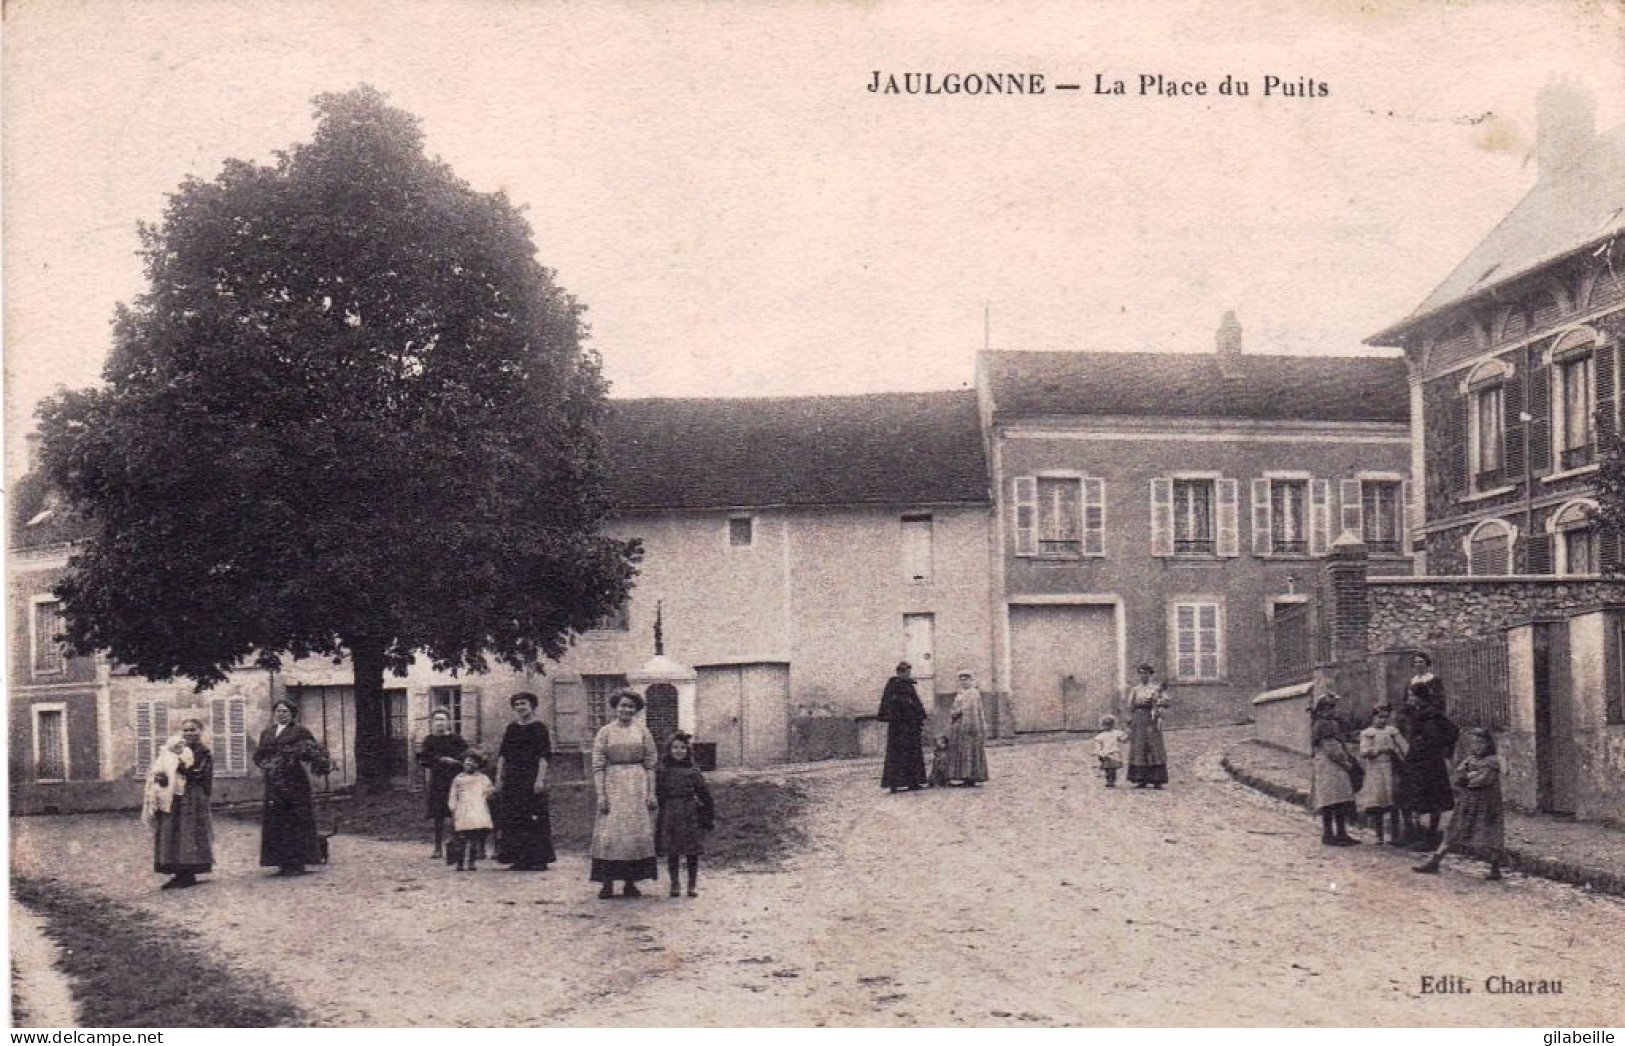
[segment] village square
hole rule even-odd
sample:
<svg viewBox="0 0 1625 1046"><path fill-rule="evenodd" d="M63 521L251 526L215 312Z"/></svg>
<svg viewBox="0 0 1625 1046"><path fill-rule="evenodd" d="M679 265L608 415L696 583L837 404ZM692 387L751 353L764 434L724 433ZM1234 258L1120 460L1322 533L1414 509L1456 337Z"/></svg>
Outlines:
<svg viewBox="0 0 1625 1046"><path fill-rule="evenodd" d="M1001 334L984 302L963 378L919 367L906 384L842 390L733 383L679 395L621 380L615 293L584 297L550 255L557 214L437 141L446 128L367 82L316 92L293 139L233 143L169 180L136 234L134 288L103 312L99 377L8 396L7 567L11 947L16 1021L34 1026L1396 1026L1589 1026L1615 1022L1625 979L1625 457L1619 348L1625 324L1625 126L1612 126L1617 99L1567 76L1532 87L1520 194L1406 284L1337 352L1309 351L1239 297L1168 335L1148 317L1127 344L1085 336L1040 348ZM1018 89L1023 107L1071 89L1019 64L889 75L865 60L850 90L871 105L934 105L910 81ZM672 291L667 311L641 328L711 330L710 308ZM1308 110L1343 97L1316 74L1278 88ZM1469 208L1417 173L1409 189L1452 216ZM1225 236L1191 245L1204 272L1233 264ZM20 292L66 308L45 264ZM32 165L17 182L25 200L48 198ZM27 306L7 345L38 343ZM1421 248L1421 233L1394 227L1392 250ZM833 297L777 309L840 311ZM660 282L629 263L626 287Z"/></svg>

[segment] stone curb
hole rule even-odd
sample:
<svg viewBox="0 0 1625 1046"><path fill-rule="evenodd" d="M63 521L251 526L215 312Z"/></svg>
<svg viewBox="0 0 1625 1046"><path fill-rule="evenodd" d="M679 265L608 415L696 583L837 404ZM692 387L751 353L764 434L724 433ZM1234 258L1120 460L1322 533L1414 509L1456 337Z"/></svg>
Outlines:
<svg viewBox="0 0 1625 1046"><path fill-rule="evenodd" d="M1508 869L1532 876L1579 887L1592 892L1625 897L1625 874L1576 864L1562 859L1550 858L1518 849L1509 848L1504 851L1503 865ZM1309 806L1308 790L1267 779L1234 764L1227 753L1220 758L1220 765L1232 779L1245 786L1269 796L1307 810ZM1466 849L1464 855L1480 860L1488 859L1481 851Z"/></svg>

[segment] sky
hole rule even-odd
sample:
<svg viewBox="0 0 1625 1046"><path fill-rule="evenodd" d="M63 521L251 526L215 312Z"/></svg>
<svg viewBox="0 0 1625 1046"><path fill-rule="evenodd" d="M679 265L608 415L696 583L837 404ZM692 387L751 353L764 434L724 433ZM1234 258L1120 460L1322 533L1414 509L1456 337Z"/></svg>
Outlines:
<svg viewBox="0 0 1625 1046"><path fill-rule="evenodd" d="M970 384L977 350L1207 351L1224 310L1238 312L1248 352L1345 354L1369 350L1361 340L1410 313L1533 184L1534 99L1542 85L1566 79L1595 94L1601 128L1625 121L1625 15L1616 2L1257 2L931 3L729 3L275 0L7 0L4 29L4 370L8 467L16 471L35 404L55 387L97 382L115 305L142 292L135 223L160 218L166 194L187 177L213 178L225 157L259 159L311 135L313 95L369 82L422 120L428 147L479 190L503 189L528 211L540 260L583 302L615 396L788 395L952 388ZM1082 88L1027 97L887 96L865 90L874 74L1025 72ZM1140 95L1140 75L1207 83L1207 96ZM1262 96L1265 76L1307 86L1308 97ZM1216 94L1226 74L1251 84L1247 98ZM1125 81L1125 96L1096 94L1096 78Z"/></svg>

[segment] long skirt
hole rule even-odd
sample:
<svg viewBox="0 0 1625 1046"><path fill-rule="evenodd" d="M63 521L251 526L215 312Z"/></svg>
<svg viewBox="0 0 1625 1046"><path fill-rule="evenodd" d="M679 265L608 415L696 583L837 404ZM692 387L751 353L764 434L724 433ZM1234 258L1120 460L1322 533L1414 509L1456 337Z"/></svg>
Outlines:
<svg viewBox="0 0 1625 1046"><path fill-rule="evenodd" d="M952 723L949 728L948 743L947 776L948 780L985 781L989 779L984 739L979 732L960 723Z"/></svg>
<svg viewBox="0 0 1625 1046"><path fill-rule="evenodd" d="M1353 805L1355 794L1348 771L1331 759L1323 745L1316 748L1312 758L1311 805L1315 811Z"/></svg>
<svg viewBox="0 0 1625 1046"><path fill-rule="evenodd" d="M1127 779L1132 784L1165 784L1169 781L1166 763L1166 750L1160 727L1152 721L1149 709L1135 709L1130 723Z"/></svg>
<svg viewBox="0 0 1625 1046"><path fill-rule="evenodd" d="M1501 859L1505 844L1503 800L1498 788L1460 789L1457 803L1445 833L1446 842L1453 846L1471 847L1490 859Z"/></svg>
<svg viewBox="0 0 1625 1046"><path fill-rule="evenodd" d="M590 881L599 882L651 880L658 878L653 812L648 809L648 774L641 763L612 763L605 769L603 786L609 803L609 814L596 814L590 854L592 858Z"/></svg>
<svg viewBox="0 0 1625 1046"><path fill-rule="evenodd" d="M920 787L926 785L927 779L922 743L922 722L910 720L897 720L888 723L887 744L881 787L893 788Z"/></svg>
<svg viewBox="0 0 1625 1046"><path fill-rule="evenodd" d="M704 832L701 824L698 800L694 797L667 798L661 802L657 815L656 834L657 856L686 856L704 854Z"/></svg>
<svg viewBox="0 0 1625 1046"><path fill-rule="evenodd" d="M268 791L264 799L260 859L260 867L295 867L320 863L320 848L312 799L308 790Z"/></svg>
<svg viewBox="0 0 1625 1046"><path fill-rule="evenodd" d="M1421 759L1406 760L1397 791L1398 804L1405 810L1420 813L1434 813L1452 809L1455 804L1448 763L1443 757L1425 757Z"/></svg>
<svg viewBox="0 0 1625 1046"><path fill-rule="evenodd" d="M200 874L212 871L212 827L208 796L200 792L189 792L176 799L170 812L157 811L154 821L154 871L163 874Z"/></svg>
<svg viewBox="0 0 1625 1046"><path fill-rule="evenodd" d="M556 853L552 842L549 799L545 793L538 794L530 787L506 788L499 793L495 820L497 831L496 862L524 868L544 868L556 860Z"/></svg>

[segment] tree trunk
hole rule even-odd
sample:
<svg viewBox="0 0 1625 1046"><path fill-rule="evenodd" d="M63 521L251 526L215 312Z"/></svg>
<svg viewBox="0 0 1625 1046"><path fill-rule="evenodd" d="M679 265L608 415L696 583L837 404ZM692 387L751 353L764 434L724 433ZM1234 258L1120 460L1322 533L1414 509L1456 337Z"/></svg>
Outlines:
<svg viewBox="0 0 1625 1046"><path fill-rule="evenodd" d="M385 728L384 675L384 640L374 637L357 637L346 641L352 660L356 719L354 730L355 756L355 791L361 795L389 790L390 784L390 756Z"/></svg>

